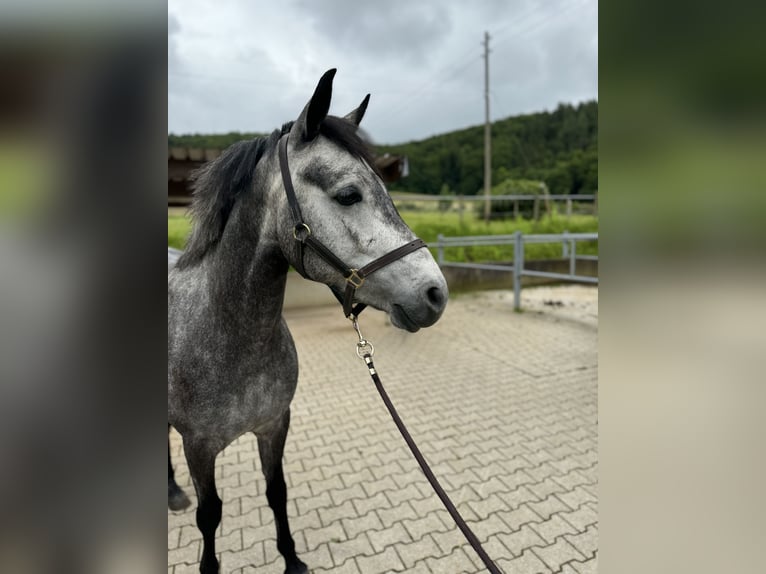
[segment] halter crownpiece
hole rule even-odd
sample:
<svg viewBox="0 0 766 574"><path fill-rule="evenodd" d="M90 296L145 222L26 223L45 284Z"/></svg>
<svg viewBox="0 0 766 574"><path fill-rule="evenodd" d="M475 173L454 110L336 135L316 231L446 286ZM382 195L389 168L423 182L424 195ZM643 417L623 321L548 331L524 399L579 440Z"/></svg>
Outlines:
<svg viewBox="0 0 766 574"><path fill-rule="evenodd" d="M342 299L333 289L333 292L342 304L344 315L348 317L356 317L367 305L359 302L355 307L353 303L355 293L364 283L366 278L374 272L404 257L414 251L427 246L423 240L416 239L379 257L361 268L353 268L348 265L313 235L309 226L304 222L290 174L288 162L287 147L289 135L285 134L279 141L279 161L283 184L293 217L294 222L293 235L299 246L299 252L295 267L304 278L308 278L303 264L304 246L308 246L325 261L341 273L346 281L346 287Z"/></svg>

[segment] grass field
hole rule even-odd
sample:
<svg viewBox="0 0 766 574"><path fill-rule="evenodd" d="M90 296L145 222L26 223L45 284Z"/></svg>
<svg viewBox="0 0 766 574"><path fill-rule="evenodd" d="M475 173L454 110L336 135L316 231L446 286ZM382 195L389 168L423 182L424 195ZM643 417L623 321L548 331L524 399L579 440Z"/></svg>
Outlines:
<svg viewBox="0 0 766 574"><path fill-rule="evenodd" d="M496 235L511 234L518 230L525 234L535 234L558 233L565 231L576 233L598 231L598 217L582 215L574 215L569 218L559 215L544 218L537 222L522 220L491 221L488 225L477 219L471 214L464 215L462 223L458 213L452 212L418 211L404 211L400 214L418 237L431 244L435 243L439 234L447 236ZM451 248L444 253L449 261L512 261L513 246L483 246L481 247ZM190 229L190 223L186 215L177 209L168 213L168 245L182 249ZM525 259L541 259L561 257L561 244L536 244L526 246ZM579 242L577 246L578 254L598 254L597 242Z"/></svg>
<svg viewBox="0 0 766 574"><path fill-rule="evenodd" d="M171 212L168 213L168 246L174 247L180 249L184 247L191 228L191 223L187 216L176 211L175 213Z"/></svg>

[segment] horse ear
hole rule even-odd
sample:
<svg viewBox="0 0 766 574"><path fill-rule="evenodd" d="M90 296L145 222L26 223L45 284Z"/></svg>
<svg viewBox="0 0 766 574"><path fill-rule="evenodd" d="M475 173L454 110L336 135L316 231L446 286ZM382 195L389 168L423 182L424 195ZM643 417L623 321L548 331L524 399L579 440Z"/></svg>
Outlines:
<svg viewBox="0 0 766 574"><path fill-rule="evenodd" d="M320 79L313 95L311 99L305 107L298 119L295 126L303 141L311 141L318 135L321 122L325 119L329 110L332 92L332 84L334 76L337 70L333 68L324 73Z"/></svg>
<svg viewBox="0 0 766 574"><path fill-rule="evenodd" d="M359 107L354 110L345 116L344 118L358 126L359 126L363 118L367 108L370 98L370 94L367 94L359 106Z"/></svg>

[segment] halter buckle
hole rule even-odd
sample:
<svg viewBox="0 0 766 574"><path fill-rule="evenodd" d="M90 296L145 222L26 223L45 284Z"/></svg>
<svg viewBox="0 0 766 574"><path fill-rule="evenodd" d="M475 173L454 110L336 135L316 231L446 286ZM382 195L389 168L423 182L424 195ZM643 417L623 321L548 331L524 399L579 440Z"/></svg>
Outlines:
<svg viewBox="0 0 766 574"><path fill-rule="evenodd" d="M310 227L306 223L302 222L297 224L296 224L293 230L293 235L294 239L303 242L312 234ZM301 231L301 230L305 231L305 236L301 237L297 236Z"/></svg>
<svg viewBox="0 0 766 574"><path fill-rule="evenodd" d="M365 278L358 274L358 269L350 269L351 273L345 278L346 282L351 285L356 289L360 288L364 284Z"/></svg>

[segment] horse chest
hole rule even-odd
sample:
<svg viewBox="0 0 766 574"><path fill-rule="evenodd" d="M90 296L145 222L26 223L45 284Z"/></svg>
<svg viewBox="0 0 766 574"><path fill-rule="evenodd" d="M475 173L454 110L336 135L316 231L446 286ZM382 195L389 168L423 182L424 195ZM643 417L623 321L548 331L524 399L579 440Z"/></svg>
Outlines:
<svg viewBox="0 0 766 574"><path fill-rule="evenodd" d="M210 347L196 348L196 361L181 361L172 368L168 393L172 422L179 430L185 428L217 434L232 439L245 432L256 431L287 411L296 389L298 372L297 357L293 341L283 324L276 332L248 343L240 340L234 349L222 343L226 337L217 338L217 345L211 341Z"/></svg>

